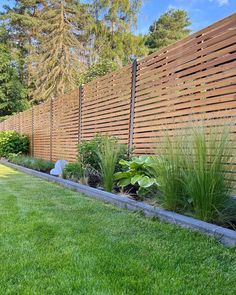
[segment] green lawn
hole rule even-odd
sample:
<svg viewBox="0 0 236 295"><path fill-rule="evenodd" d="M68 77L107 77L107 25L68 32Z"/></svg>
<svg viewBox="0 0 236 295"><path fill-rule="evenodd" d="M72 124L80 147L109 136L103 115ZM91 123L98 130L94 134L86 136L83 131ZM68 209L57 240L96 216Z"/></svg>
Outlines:
<svg viewBox="0 0 236 295"><path fill-rule="evenodd" d="M213 240L204 236L164 223L147 219L137 213L132 213L98 201L87 198L79 194L61 187L21 173L0 165L0 294L56 294L60 295L71 294L84 294L88 295L97 294L105 295L112 294L159 294L212 294L236 294L236 250L223 247Z"/></svg>

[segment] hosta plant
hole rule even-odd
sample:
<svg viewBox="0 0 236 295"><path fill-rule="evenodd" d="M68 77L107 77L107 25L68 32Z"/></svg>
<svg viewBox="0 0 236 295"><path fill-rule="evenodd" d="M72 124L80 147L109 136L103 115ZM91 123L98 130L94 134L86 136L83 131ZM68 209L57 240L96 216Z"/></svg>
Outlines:
<svg viewBox="0 0 236 295"><path fill-rule="evenodd" d="M115 180L117 181L117 185L123 188L124 188L130 185L137 185L138 187L138 194L144 189L158 184L155 177L153 177L153 167L152 169L153 161L153 157L151 156L141 156L139 157L133 157L131 161L120 160L119 163L123 166L124 170L123 172L119 172L115 174Z"/></svg>

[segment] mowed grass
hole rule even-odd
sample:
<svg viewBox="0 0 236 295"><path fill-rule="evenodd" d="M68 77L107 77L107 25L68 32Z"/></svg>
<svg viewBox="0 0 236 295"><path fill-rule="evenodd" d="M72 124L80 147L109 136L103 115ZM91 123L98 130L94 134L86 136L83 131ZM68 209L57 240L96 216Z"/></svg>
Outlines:
<svg viewBox="0 0 236 295"><path fill-rule="evenodd" d="M114 294L205 294L236 294L236 253L235 248L227 249L208 237L171 225L148 219L137 213L132 213L98 201L87 198L82 195L0 165L0 294L82 294L90 295L95 294L107 295Z"/></svg>

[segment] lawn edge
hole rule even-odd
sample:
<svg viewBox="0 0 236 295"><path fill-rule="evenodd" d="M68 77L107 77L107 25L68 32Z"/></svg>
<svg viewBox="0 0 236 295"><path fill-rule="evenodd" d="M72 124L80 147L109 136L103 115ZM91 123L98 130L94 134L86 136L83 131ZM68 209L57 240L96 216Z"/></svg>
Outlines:
<svg viewBox="0 0 236 295"><path fill-rule="evenodd" d="M20 171L42 179L62 185L64 187L75 190L89 197L95 198L118 206L130 210L135 211L139 211L143 212L145 216L152 217L156 217L161 220L170 223L178 225L181 227L190 229L196 231L200 232L207 235L212 236L225 246L231 247L236 245L236 231L225 228L193 218L170 211L165 210L161 208L155 207L140 201L136 201L125 196L118 195L87 186L40 172L27 168L11 163L5 160L0 160L0 164L2 164L6 166Z"/></svg>

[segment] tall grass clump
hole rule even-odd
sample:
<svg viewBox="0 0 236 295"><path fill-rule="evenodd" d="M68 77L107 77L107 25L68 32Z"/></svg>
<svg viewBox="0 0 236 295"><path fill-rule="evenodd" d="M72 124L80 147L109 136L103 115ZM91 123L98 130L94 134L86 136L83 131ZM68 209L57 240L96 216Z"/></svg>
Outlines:
<svg viewBox="0 0 236 295"><path fill-rule="evenodd" d="M117 165L120 154L122 147L118 142L116 138L107 135L103 135L101 139L97 152L100 167L101 171L102 179L103 186L106 191L111 192L113 187L114 176L116 165Z"/></svg>
<svg viewBox="0 0 236 295"><path fill-rule="evenodd" d="M228 128L213 128L197 127L192 129L191 134L184 152L186 168L184 170L184 175L183 179L187 194L193 204L193 209L196 216L202 220L222 223L222 219L227 218L228 217L223 215L226 213L233 187L233 180L234 174L232 170L235 162L232 149L232 141L230 141Z"/></svg>
<svg viewBox="0 0 236 295"><path fill-rule="evenodd" d="M157 181L161 195L161 200L163 207L169 210L178 211L183 211L187 204L185 194L185 190L183 180L184 159L182 151L183 137L180 135L172 137L166 134L164 140L158 147L157 152L157 156L152 158L154 162L153 167L153 172Z"/></svg>

